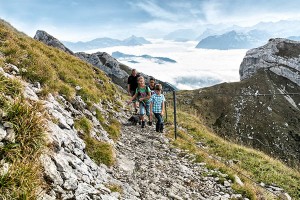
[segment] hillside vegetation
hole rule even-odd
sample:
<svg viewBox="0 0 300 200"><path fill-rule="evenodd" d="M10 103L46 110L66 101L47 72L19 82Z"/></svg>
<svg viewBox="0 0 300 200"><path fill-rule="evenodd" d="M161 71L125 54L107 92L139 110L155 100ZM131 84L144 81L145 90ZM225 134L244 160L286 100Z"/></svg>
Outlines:
<svg viewBox="0 0 300 200"><path fill-rule="evenodd" d="M117 112L121 105L119 92L106 75L100 70L82 61L75 57L57 49L45 45L19 32L7 23L1 20L0 25L0 67L4 69L8 63L18 66L20 70L20 75L10 78L0 75L0 125L5 124L16 133L15 141L7 141L0 144L0 166L9 165L9 170L0 174L0 199L36 199L41 189L49 186L43 175L43 168L39 160L41 154L54 147L46 141L47 128L44 120L52 120L57 123L54 119L48 116L39 103L26 100L23 95L23 79L30 83L40 82L42 90L39 94L41 99L46 97L50 93L60 95L71 102L76 95L80 95L99 123L113 141L117 141L120 136L120 123L115 117L113 111ZM213 118L202 116L198 111L212 102L199 102L194 105L179 98L179 103L181 110L178 114L179 125L178 140L173 140L172 145L184 149L189 153L197 155L195 162L204 162L211 168L216 168L225 173L229 174L231 180L235 181L234 174L239 175L245 185L241 186L234 182L234 189L250 199L271 199L278 198L267 192L239 173L245 174L257 183L262 182L267 185L276 185L282 188L296 199L300 197L300 176L299 172L286 166L280 162L271 158L260 152L228 142L218 137L206 126ZM92 120L84 115L76 118L74 122L74 127L81 135L81 139L85 141L85 150L95 163L110 166L115 164L113 147L110 143L97 140L91 134L94 127ZM101 102L105 111L95 108L92 104ZM173 128L168 125L167 130L169 137L172 137ZM121 189L116 185L111 185L111 191ZM213 159L216 158L231 164L226 165ZM184 91L179 94L185 96L191 95ZM220 176L220 182L224 181ZM210 176L217 176L215 173ZM173 119L169 116L169 121Z"/></svg>
<svg viewBox="0 0 300 200"><path fill-rule="evenodd" d="M182 104L184 99L180 99L180 95L186 96L191 91L187 91L183 92L179 92L178 98L182 101L178 103L179 111L177 111L178 131L177 140L173 140L173 145L183 149L192 154L196 155L196 158L195 162L203 162L212 168L217 168L229 174L234 181L234 175L238 175L245 184L243 188L235 182L234 189L239 190L251 199L282 199L263 189L266 186L278 186L282 188L295 199L300 199L300 173L295 169L289 167L280 161L270 157L262 152L240 145L229 142L218 136L213 129L207 127L207 120L200 113L197 107L193 107L192 105ZM168 121L172 123L174 119L170 114L173 110L172 104L168 103L171 107L168 111ZM169 127L168 133L170 138L174 138L174 127ZM172 100L170 95L167 99ZM263 187L259 186L263 183Z"/></svg>
<svg viewBox="0 0 300 200"><path fill-rule="evenodd" d="M299 116L300 112L297 106L300 101L300 95L287 95L290 94L299 93L299 86L285 78L278 76L267 70L261 70L254 76L241 82L231 83L224 83L210 87L191 91L180 91L178 94L178 105L184 110L188 110L193 109L204 121L207 126L212 128L218 135L230 141L260 150L271 156L279 159L290 166L299 169L300 158L299 149L300 133L299 135L300 128L299 124L300 120ZM282 94L289 93L286 95Z"/></svg>
<svg viewBox="0 0 300 200"><path fill-rule="evenodd" d="M101 100L106 100L113 101L113 95L117 92L113 84L108 84L109 78L100 70L75 57L55 48L47 46L19 32L7 23L3 21L0 24L0 52L2 53L0 64L9 63L13 64L22 69L22 77L26 80L32 82L38 82L42 85L44 95L50 92L54 93L56 92L70 99L76 95L80 95L86 102L97 102ZM74 88L79 85L82 89L77 91Z"/></svg>
<svg viewBox="0 0 300 200"><path fill-rule="evenodd" d="M11 78L0 75L0 125L9 123L16 136L15 140L11 141L6 141L0 145L0 167L8 166L9 171L1 171L0 178L0 199L36 199L42 188L46 188L47 184L43 178L43 168L39 160L40 155L49 148L52 148L46 140L47 128L45 124L45 120L51 120L55 123L58 122L46 115L41 105L37 103L26 100L22 94L24 90L22 80L31 83L40 83L42 90L38 93L40 99L46 98L49 93L56 95L60 95L72 103L75 96L80 95L90 110L94 109L93 103L102 103L104 107L109 104L114 106L109 112L116 110L121 105L118 98L119 92L111 81L102 71L83 61L60 50L45 45L33 39L18 31L5 21L0 20L0 67L6 71L6 65L13 64L19 68L20 72ZM97 140L90 135L91 125L91 119L79 118L75 122L75 128L83 132L82 138L85 140L87 153L97 164L103 163L109 166L114 163L112 145L106 142ZM107 132L112 139L118 139L120 132L120 124L111 114L108 118L102 113ZM96 109L98 113L102 112Z"/></svg>

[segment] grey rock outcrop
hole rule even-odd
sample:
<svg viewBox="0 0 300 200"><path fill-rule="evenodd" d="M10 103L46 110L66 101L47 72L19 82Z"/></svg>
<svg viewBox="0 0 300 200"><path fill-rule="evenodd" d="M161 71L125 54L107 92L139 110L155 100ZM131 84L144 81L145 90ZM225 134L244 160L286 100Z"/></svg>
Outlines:
<svg viewBox="0 0 300 200"><path fill-rule="evenodd" d="M86 53L82 52L78 52L80 53L75 53L76 56L82 60L83 60L99 68L107 74L111 78L113 82L121 86L125 89L126 89L127 80L128 76L128 72L125 71L121 69L121 63L120 63L114 58L108 54L104 52L99 52L91 54Z"/></svg>
<svg viewBox="0 0 300 200"><path fill-rule="evenodd" d="M38 30L33 38L40 41L48 45L59 49L72 55L74 55L74 54L71 50L66 47L57 39L51 35L50 35L46 32L42 30Z"/></svg>
<svg viewBox="0 0 300 200"><path fill-rule="evenodd" d="M246 55L241 63L239 72L240 74L240 79L243 80L248 78L252 76L260 69L265 69L269 70L278 75L286 78L300 86L300 42L298 42L286 39L277 38L275 39L270 39L267 44L258 48L250 49L252 50L247 51Z"/></svg>

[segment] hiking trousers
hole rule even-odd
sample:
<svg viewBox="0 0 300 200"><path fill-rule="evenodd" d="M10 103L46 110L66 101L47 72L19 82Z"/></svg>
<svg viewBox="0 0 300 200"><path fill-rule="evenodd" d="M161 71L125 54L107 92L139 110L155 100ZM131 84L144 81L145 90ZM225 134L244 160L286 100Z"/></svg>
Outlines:
<svg viewBox="0 0 300 200"><path fill-rule="evenodd" d="M161 113L154 113L155 116L157 120L156 125L156 132L162 132L164 127L163 115L162 117Z"/></svg>

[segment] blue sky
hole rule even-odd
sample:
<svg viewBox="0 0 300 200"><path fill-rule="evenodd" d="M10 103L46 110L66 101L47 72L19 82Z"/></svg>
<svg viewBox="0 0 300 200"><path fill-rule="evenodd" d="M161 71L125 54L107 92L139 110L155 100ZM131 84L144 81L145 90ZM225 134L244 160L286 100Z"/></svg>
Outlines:
<svg viewBox="0 0 300 200"><path fill-rule="evenodd" d="M142 36L150 38L162 37L170 32L179 29L194 29L200 32L203 26L209 24L220 24L246 26L253 25L262 21L276 21L290 19L300 19L300 4L298 0L195 0L0 0L0 17L13 25L19 30L24 32L30 36L34 36L35 32L39 29L44 30L61 40L77 41L81 40L85 41L99 37L109 37L123 39L132 35Z"/></svg>

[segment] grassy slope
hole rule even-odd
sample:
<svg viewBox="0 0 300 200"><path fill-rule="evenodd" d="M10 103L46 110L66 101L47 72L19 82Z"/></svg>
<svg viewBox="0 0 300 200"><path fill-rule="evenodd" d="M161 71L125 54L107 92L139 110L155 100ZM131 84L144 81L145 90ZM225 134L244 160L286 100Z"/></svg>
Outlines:
<svg viewBox="0 0 300 200"><path fill-rule="evenodd" d="M173 145L177 146L190 152L191 153L196 155L196 162L206 162L211 168L218 168L228 173L232 176L236 173L246 183L244 188L239 187L236 183L234 186L235 189L243 191L250 199L259 199L263 196L268 199L274 199L274 196L268 197L269 193L264 192L250 180L239 174L231 168L232 167L246 175L258 183L262 182L269 185L274 184L284 188L290 195L296 199L300 199L300 174L298 171L288 167L281 162L272 158L261 152L242 146L228 142L215 134L211 129L207 128L203 119L197 115L197 110L184 107L185 111L179 111L177 115L178 119L178 126L182 128L178 132L178 136L177 141L173 140ZM172 127L168 130L170 138L174 138L173 134L174 128ZM229 167L228 165L224 164L230 160L233 160L235 164ZM173 118L170 114L173 111L169 108L169 121L173 122ZM211 155L222 160L222 162L218 162L211 158ZM200 143L202 147L195 145Z"/></svg>
<svg viewBox="0 0 300 200"><path fill-rule="evenodd" d="M12 27L4 22L0 23L0 51L5 55L1 62L11 63L19 67L27 70L27 72L22 73L23 78L32 82L39 81L44 88L45 92L57 92L64 95L68 98L72 98L76 94L81 95L85 101L97 102L100 100L106 100L113 101L113 96L116 92L115 87L111 84L107 84L109 79L101 70L97 69L75 57L57 49L45 45L17 31ZM83 89L79 91L74 90L77 84Z"/></svg>
<svg viewBox="0 0 300 200"><path fill-rule="evenodd" d="M93 103L102 102L108 102L113 105L117 105L113 109L118 109L119 102L116 97L118 93L116 88L102 71L84 62L77 58L59 50L45 45L19 32L10 25L4 21L0 20L0 67L4 67L4 63L10 63L16 65L21 71L21 78L29 82L40 82L43 89L41 93L41 97L50 93L59 94L70 100L76 95L80 95L90 108ZM0 121L8 121L14 124L14 129L17 136L15 143L8 143L0 148L0 156L11 164L9 172L5 175L0 175L0 197L6 199L36 199L38 186L43 186L42 173L42 169L37 159L45 145L44 138L45 128L39 113L43 112L39 106L34 104L28 104L21 95L22 85L16 81L0 77L0 96L1 110L9 115ZM104 163L111 166L114 163L113 156L113 150L110 144L98 141L90 137L91 123L88 119L76 119L76 128L83 130L87 151L91 158L97 163ZM108 132L112 138L117 139L120 125L110 116L106 123L108 128ZM7 99L7 95L16 100L10 103ZM82 89L76 92L75 88L78 84Z"/></svg>

